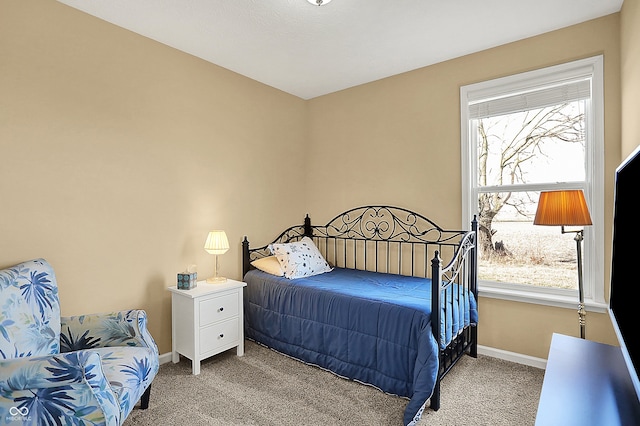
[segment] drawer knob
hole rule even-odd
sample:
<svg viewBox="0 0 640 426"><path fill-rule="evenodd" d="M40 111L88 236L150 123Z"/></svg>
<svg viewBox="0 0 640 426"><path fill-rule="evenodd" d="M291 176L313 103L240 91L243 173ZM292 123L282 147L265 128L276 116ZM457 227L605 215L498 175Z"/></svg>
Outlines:
<svg viewBox="0 0 640 426"><path fill-rule="evenodd" d="M224 307L220 307L219 310L219 312L222 312L224 309Z"/></svg>
<svg viewBox="0 0 640 426"><path fill-rule="evenodd" d="M224 337L224 334L220 334L219 337L222 338Z"/></svg>

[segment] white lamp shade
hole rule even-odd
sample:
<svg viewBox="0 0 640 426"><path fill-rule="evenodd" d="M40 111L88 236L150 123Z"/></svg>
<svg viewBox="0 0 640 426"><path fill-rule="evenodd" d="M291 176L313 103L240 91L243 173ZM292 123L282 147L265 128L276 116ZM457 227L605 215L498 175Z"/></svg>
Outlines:
<svg viewBox="0 0 640 426"><path fill-rule="evenodd" d="M214 230L209 232L207 239L203 248L210 254L218 255L226 253L229 248L229 243L225 232L221 230Z"/></svg>

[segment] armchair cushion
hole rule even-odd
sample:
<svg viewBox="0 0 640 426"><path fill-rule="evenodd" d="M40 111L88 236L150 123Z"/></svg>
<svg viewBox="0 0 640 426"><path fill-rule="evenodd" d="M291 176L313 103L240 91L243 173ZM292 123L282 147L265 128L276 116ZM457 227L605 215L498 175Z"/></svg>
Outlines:
<svg viewBox="0 0 640 426"><path fill-rule="evenodd" d="M147 328L147 317L144 310L129 310L109 313L94 314L61 318L61 351L66 352L83 349L120 346L133 347L144 347L152 349L157 353L157 347Z"/></svg>

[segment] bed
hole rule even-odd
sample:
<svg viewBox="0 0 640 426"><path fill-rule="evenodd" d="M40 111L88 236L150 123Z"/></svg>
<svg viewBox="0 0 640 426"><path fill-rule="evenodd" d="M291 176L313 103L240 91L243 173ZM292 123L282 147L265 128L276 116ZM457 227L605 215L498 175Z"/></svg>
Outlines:
<svg viewBox="0 0 640 426"><path fill-rule="evenodd" d="M286 229L272 243L252 249L246 236L243 241L243 276L246 283L244 303L245 337L307 363L327 369L340 376L374 386L385 392L409 398L404 415L404 425L413 425L419 420L427 402L434 411L440 408L440 382L465 353L477 358L477 222L475 217L468 231L445 231L423 215L403 208L388 206L363 206L343 212L324 225L312 225L308 214L303 223Z"/></svg>

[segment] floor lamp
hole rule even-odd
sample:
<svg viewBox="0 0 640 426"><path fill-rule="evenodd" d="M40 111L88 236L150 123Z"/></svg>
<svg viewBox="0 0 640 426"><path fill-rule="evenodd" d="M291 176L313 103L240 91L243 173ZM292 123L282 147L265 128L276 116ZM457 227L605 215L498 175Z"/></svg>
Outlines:
<svg viewBox="0 0 640 426"><path fill-rule="evenodd" d="M583 229L578 230L566 231L564 226L583 226L592 225L591 219L584 195L583 190L562 190L556 191L541 192L537 209L533 225L561 226L561 233L576 233L575 239L577 250L578 285L579 297L578 311L580 330L580 337L585 339L586 312L584 306L583 275L582 270L582 253Z"/></svg>

